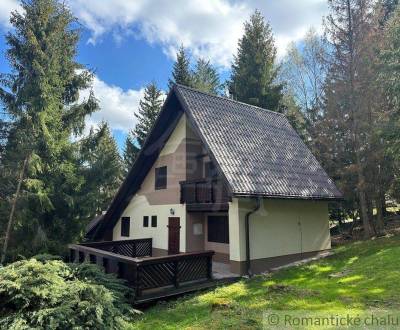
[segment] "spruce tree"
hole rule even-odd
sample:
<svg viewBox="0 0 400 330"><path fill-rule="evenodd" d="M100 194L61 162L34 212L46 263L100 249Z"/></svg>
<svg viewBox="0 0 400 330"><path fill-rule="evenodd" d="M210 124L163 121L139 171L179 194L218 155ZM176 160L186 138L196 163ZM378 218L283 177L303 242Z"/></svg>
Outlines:
<svg viewBox="0 0 400 330"><path fill-rule="evenodd" d="M146 86L143 98L140 100L138 112L134 114L138 122L134 128L129 134L126 140L124 154L124 158L126 169L129 170L133 164L136 158L138 152L142 147L159 114L163 103L162 92L153 81L152 83Z"/></svg>
<svg viewBox="0 0 400 330"><path fill-rule="evenodd" d="M83 132L85 117L97 109L97 102L92 94L82 103L78 103L79 91L89 87L92 79L92 74L75 61L79 32L76 28L76 21L65 5L55 0L33 0L20 3L24 11L12 13L10 21L14 28L5 36L8 45L7 56L13 72L1 76L0 97L4 104L9 117L13 119L13 128L9 135L3 160L7 167L14 169L10 173L10 180L14 186L6 229L2 257L4 261L16 217L18 221L18 232L15 233L16 253L34 253L43 248L50 252L56 253L81 232L82 226L77 217L76 197L84 183L83 179L79 174L79 161L76 157L76 146L71 140L71 135Z"/></svg>
<svg viewBox="0 0 400 330"><path fill-rule="evenodd" d="M86 165L83 169L83 174L86 183L83 188L82 193L82 199L80 203L81 214L81 218L86 218L90 219L106 210L120 185L122 176L122 161L118 151L117 145L109 127L107 123L103 122L96 131L92 129L89 134L81 143L81 149L82 159Z"/></svg>
<svg viewBox="0 0 400 330"><path fill-rule="evenodd" d="M384 36L383 46L380 52L380 74L378 82L385 92L385 98L389 103L389 111L387 117L387 124L381 131L381 136L385 142L385 152L386 156L394 160L394 179L391 186L391 195L398 200L400 200L400 96L400 60L400 5L393 13L387 23L384 30Z"/></svg>
<svg viewBox="0 0 400 330"><path fill-rule="evenodd" d="M188 56L182 44L177 53L177 58L173 66L172 77L169 81L169 88L172 88L173 84L175 83L183 85L190 87L192 86L192 79L190 69L190 61Z"/></svg>
<svg viewBox="0 0 400 330"><path fill-rule="evenodd" d="M238 51L233 61L231 79L229 83L229 90L234 99L250 104L276 111L279 111L279 106L282 95L281 93L282 86L274 83L277 73L277 69L275 65L276 53L276 49L274 45L274 40L271 28L257 9L248 22L244 23L244 36L239 40Z"/></svg>
<svg viewBox="0 0 400 330"><path fill-rule="evenodd" d="M325 20L325 28L332 53L329 59L329 68L325 85L325 96L324 117L317 137L326 150L326 155L330 160L336 177L340 178L342 190L348 200L352 200L362 220L365 238L369 238L376 227L371 227L373 215L372 200L376 192L381 188L378 182L371 183L378 177L377 168L380 160L373 158L378 155L378 150L373 150L374 146L379 146L374 141L374 128L378 126L384 104L376 104L376 101L381 99L380 92L375 83L374 63L376 59L376 50L377 42L380 38L377 23L373 16L374 0L329 0L330 13Z"/></svg>
<svg viewBox="0 0 400 330"><path fill-rule="evenodd" d="M210 63L210 62L203 59L198 59L194 70L192 74L192 87L198 90L209 93L218 95L221 87L219 76L216 70Z"/></svg>
<svg viewBox="0 0 400 330"><path fill-rule="evenodd" d="M140 148L135 144L135 140L133 135L133 131L130 131L128 135L125 140L125 144L123 152L123 156L124 168L126 174L132 167L135 161L140 150Z"/></svg>

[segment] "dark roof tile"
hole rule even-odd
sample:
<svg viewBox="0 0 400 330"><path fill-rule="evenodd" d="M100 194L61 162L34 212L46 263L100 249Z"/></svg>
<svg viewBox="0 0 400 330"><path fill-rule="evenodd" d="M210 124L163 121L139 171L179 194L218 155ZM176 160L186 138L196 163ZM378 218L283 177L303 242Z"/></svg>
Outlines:
<svg viewBox="0 0 400 330"><path fill-rule="evenodd" d="M186 104L184 108L193 119L195 124L226 178L231 188L233 194L275 196L299 198L341 198L341 194L311 152L298 135L284 115L222 97L207 94L182 86L178 85L174 87Z"/></svg>

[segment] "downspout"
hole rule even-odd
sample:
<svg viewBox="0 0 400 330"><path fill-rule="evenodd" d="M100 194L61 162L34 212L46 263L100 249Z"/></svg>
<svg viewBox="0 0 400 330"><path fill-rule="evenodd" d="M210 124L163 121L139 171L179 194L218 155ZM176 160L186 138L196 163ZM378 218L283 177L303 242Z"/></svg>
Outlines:
<svg viewBox="0 0 400 330"><path fill-rule="evenodd" d="M251 277L253 274L251 270L250 261L250 248L249 225L250 216L254 213L259 210L260 206L260 197L256 197L256 205L254 209L246 213L245 218L245 226L246 246L246 271L248 276Z"/></svg>

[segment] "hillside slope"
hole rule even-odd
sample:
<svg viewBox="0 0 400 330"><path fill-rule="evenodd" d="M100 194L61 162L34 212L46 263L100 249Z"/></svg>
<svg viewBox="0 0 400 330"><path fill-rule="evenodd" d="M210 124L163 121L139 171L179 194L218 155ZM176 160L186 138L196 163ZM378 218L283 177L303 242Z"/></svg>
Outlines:
<svg viewBox="0 0 400 330"><path fill-rule="evenodd" d="M288 310L344 311L357 313L364 310L374 308L393 310L400 310L400 266L398 262L400 258L400 235L366 242L358 242L336 248L333 256L303 266L290 268L267 276L259 276L207 292L185 297L168 303L160 304L145 311L144 315L132 325L133 329L222 329L233 328L249 329L262 328L263 314L267 309Z"/></svg>

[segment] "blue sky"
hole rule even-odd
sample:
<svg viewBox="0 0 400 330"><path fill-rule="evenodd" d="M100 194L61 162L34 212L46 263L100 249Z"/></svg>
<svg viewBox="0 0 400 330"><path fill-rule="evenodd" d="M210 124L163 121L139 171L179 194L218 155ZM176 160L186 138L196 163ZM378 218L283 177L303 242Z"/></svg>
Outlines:
<svg viewBox="0 0 400 330"><path fill-rule="evenodd" d="M311 26L321 31L321 21L327 10L327 0L249 0L245 1L211 0L68 0L65 1L82 25L82 37L79 44L78 61L86 66L95 70L93 89L102 109L87 120L87 126L94 126L103 120L108 120L120 149L127 133L135 124L134 115L145 85L154 80L163 90L167 90L167 85L177 48L182 44L188 49L193 60L199 57L209 59L218 69L223 78L229 77L230 64L237 47L237 41L242 34L243 23L257 7L273 27L279 59L284 56L287 45L291 42L299 42ZM0 0L0 73L8 72L9 68L4 56L6 48L4 34L10 30L9 15L12 10L20 10L18 0Z"/></svg>

